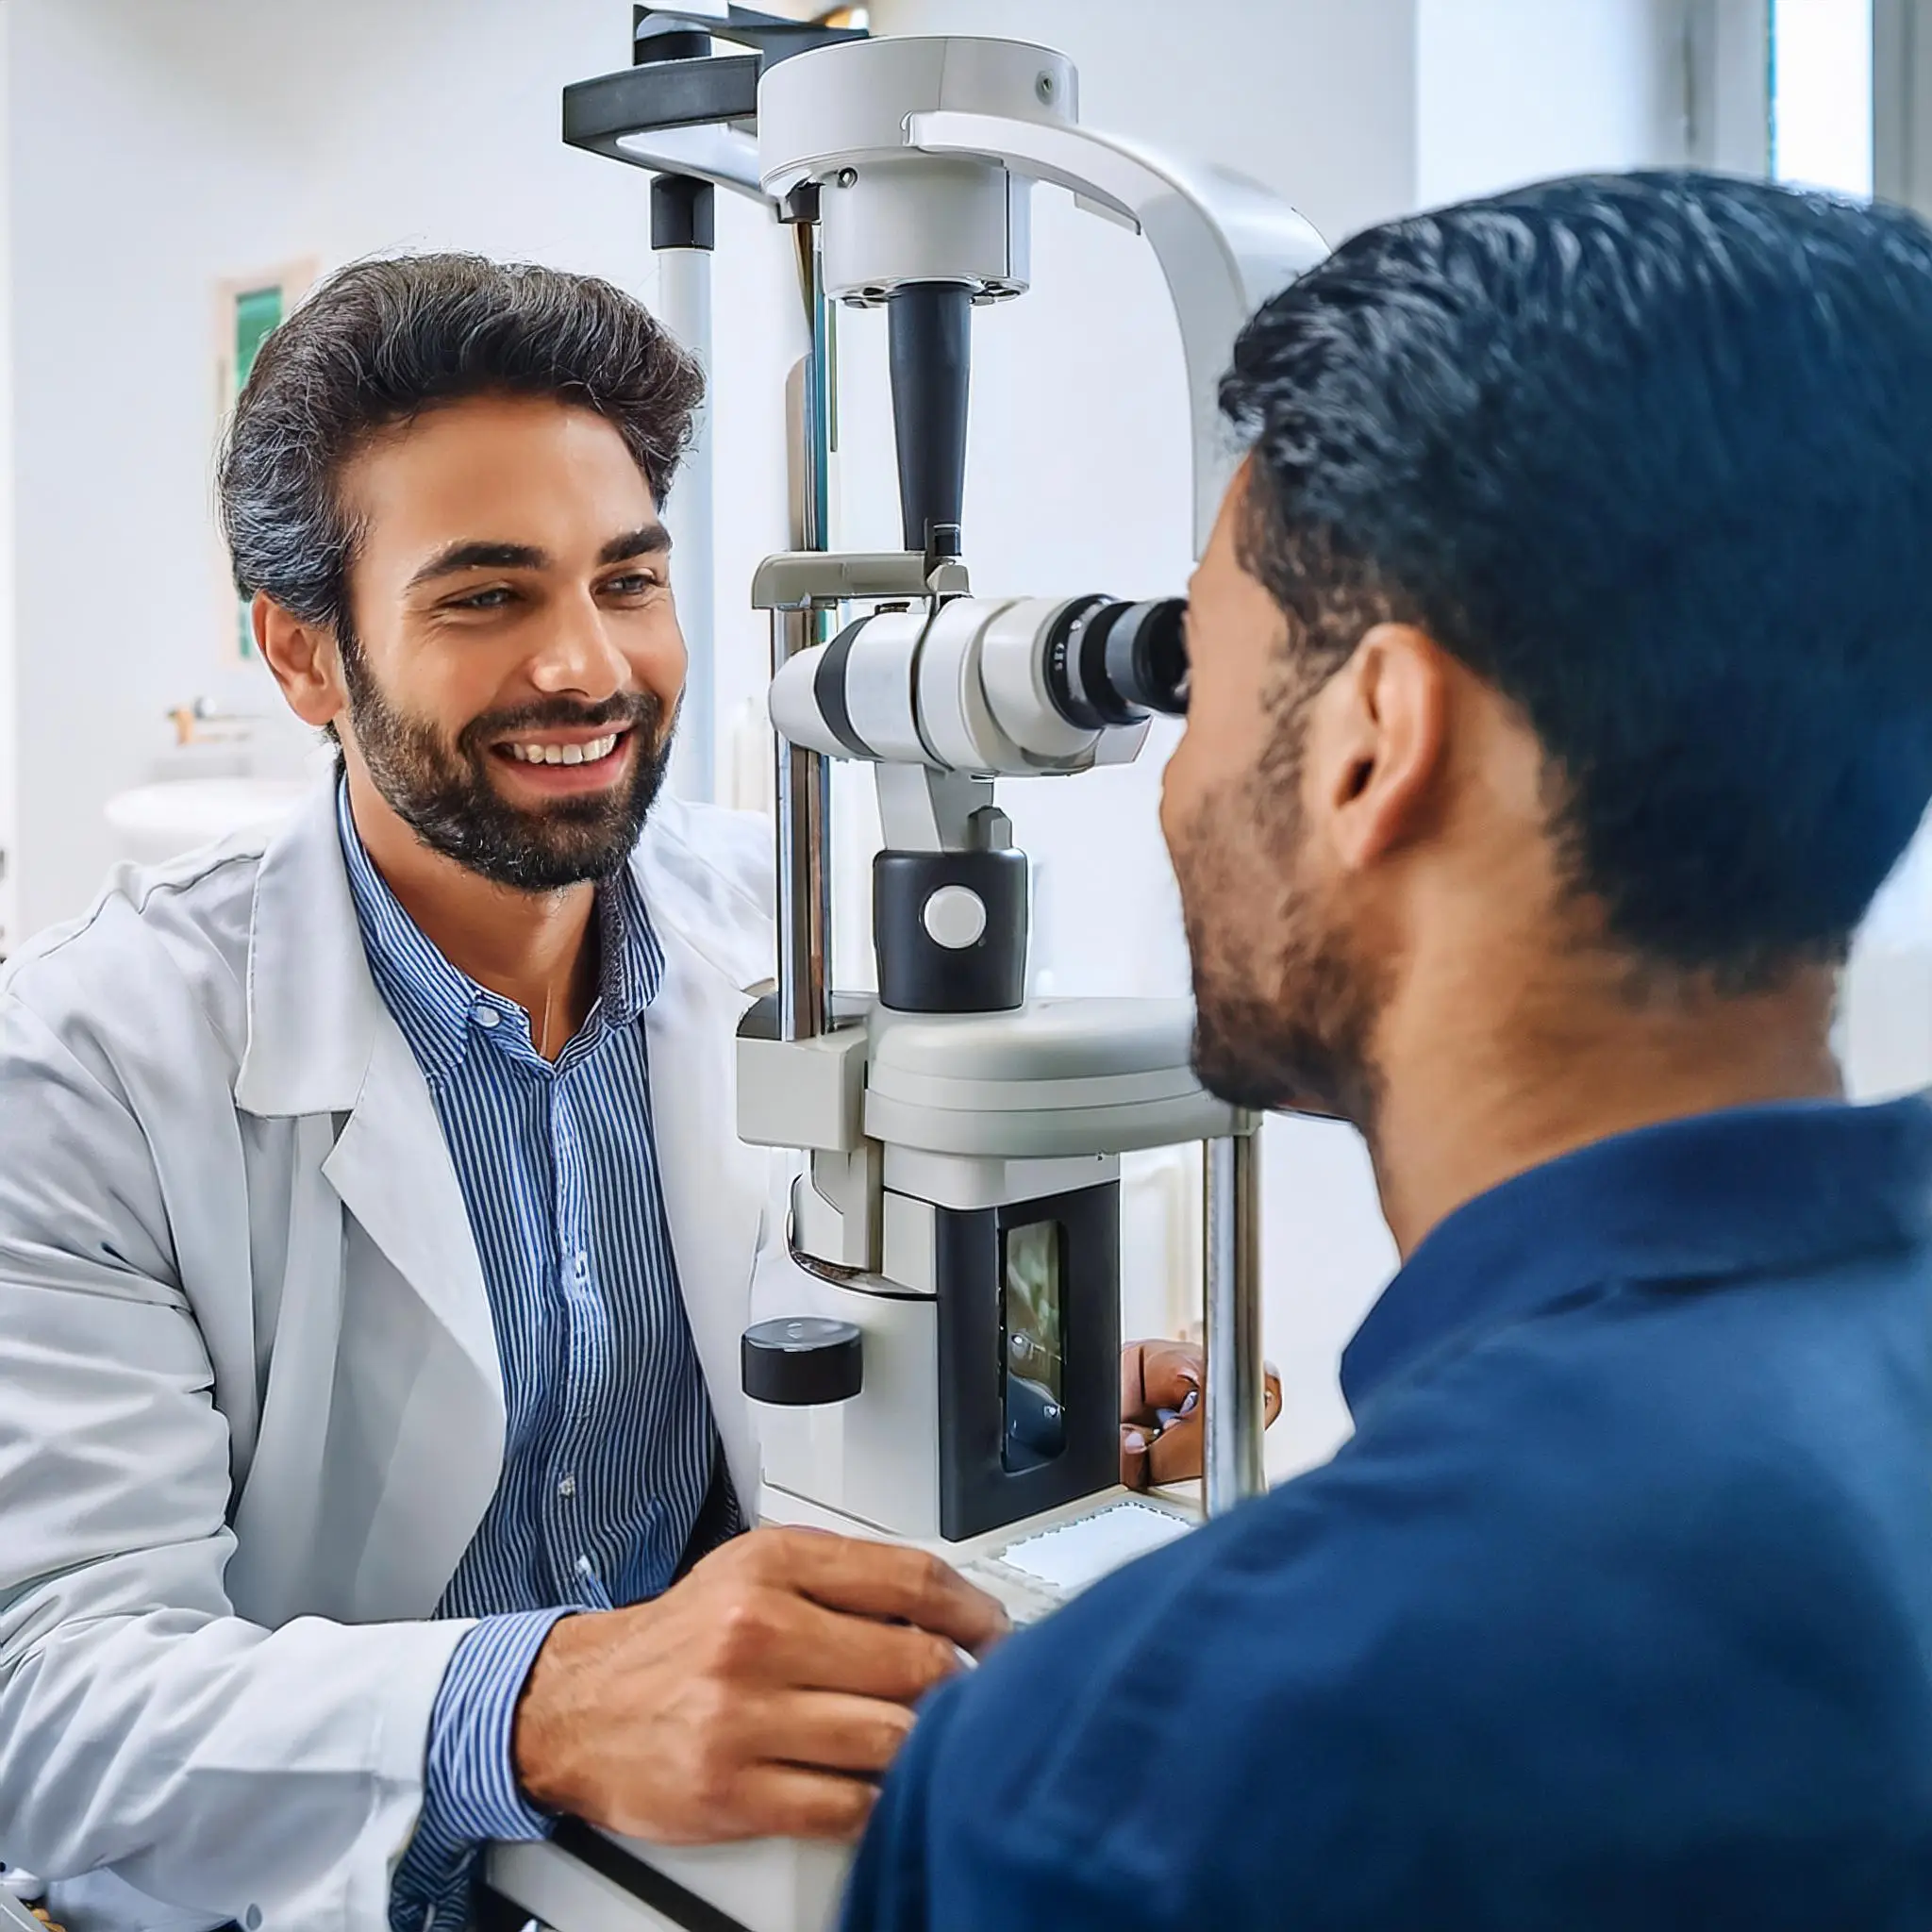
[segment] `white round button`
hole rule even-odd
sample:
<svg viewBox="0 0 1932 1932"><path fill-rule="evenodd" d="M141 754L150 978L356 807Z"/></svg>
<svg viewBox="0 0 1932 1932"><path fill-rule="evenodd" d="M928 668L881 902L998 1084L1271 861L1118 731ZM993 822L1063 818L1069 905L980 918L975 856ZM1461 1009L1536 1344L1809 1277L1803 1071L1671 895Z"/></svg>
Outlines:
<svg viewBox="0 0 1932 1932"><path fill-rule="evenodd" d="M921 919L930 938L940 946L959 951L975 944L987 931L987 910L981 898L968 887L955 884L939 887L927 897Z"/></svg>

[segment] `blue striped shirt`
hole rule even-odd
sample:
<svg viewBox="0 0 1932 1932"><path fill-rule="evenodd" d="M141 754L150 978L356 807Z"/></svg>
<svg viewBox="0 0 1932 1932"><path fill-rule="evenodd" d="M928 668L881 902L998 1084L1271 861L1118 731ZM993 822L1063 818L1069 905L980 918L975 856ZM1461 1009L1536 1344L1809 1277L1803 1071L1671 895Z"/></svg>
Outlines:
<svg viewBox="0 0 1932 1932"><path fill-rule="evenodd" d="M463 1924L481 1841L542 1836L549 1824L517 1788L510 1748L515 1704L537 1651L559 1615L648 1599L674 1580L721 1461L719 1441L679 1291L653 1141L643 1014L661 979L664 958L628 867L597 890L600 985L588 1020L553 1064L535 1050L526 1012L454 968L414 924L379 874L357 834L344 786L338 801L342 850L373 977L425 1073L466 1204L492 1310L508 1416L500 1485L439 1607L441 1616L482 1619L452 1657L432 1717L421 1822L392 1887L391 1924L414 1927L433 1904L439 1924Z"/></svg>

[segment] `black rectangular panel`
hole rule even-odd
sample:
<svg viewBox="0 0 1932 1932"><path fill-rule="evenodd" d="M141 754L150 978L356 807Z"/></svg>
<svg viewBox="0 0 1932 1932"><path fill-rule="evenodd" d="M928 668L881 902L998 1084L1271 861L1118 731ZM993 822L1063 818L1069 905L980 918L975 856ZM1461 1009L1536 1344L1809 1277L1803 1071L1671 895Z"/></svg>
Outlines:
<svg viewBox="0 0 1932 1932"><path fill-rule="evenodd" d="M1100 1491L1119 1480L1119 1190L1115 1181L982 1211L936 1208L941 1534L957 1541ZM1024 1410L1012 1378L1017 1368L1020 1380L1055 1393L1060 1441L1050 1455L1009 1451L1008 1424ZM1053 1381L1024 1371L1045 1366L1030 1353L1058 1344ZM1057 1336L1045 1335L1041 1291L1050 1284ZM1011 1346L1016 1334L1026 1339L1027 1357L1016 1361Z"/></svg>

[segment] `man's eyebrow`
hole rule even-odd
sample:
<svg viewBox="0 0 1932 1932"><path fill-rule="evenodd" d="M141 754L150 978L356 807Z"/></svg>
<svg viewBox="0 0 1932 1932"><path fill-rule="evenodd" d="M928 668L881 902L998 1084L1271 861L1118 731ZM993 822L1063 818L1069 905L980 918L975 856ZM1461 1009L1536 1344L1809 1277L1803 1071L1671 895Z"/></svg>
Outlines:
<svg viewBox="0 0 1932 1932"><path fill-rule="evenodd" d="M436 579L478 568L511 569L543 569L552 561L546 552L532 545L483 541L462 541L446 547L423 564L410 578L408 588L412 589Z"/></svg>
<svg viewBox="0 0 1932 1932"><path fill-rule="evenodd" d="M413 589L443 577L477 569L541 570L552 566L551 555L538 546L503 541L464 540L445 547L423 564L410 577L408 588ZM596 559L600 567L641 557L667 553L671 547L671 535L661 523L654 522L616 536L603 546Z"/></svg>
<svg viewBox="0 0 1932 1932"><path fill-rule="evenodd" d="M653 522L611 539L599 553L598 563L602 566L647 556L666 554L673 547L670 533L661 523Z"/></svg>

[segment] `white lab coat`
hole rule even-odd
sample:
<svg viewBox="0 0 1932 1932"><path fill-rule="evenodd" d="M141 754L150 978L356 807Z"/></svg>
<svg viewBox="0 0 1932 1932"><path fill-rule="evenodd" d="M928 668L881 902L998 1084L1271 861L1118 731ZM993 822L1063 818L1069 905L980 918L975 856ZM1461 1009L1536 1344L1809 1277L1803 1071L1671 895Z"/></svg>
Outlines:
<svg viewBox="0 0 1932 1932"><path fill-rule="evenodd" d="M144 1926L236 1919L268 1932L375 1932L385 1924L391 1874L418 1819L428 1716L464 1623L428 1621L498 1482L506 1415L490 1306L463 1202L425 1079L369 974L341 854L330 790L267 843L233 843L155 871L121 870L87 918L35 943L0 977L0 1857L57 1878L98 1871L61 1901L95 1924ZM739 1342L767 1228L772 1163L735 1138L732 1040L737 1021L772 966L768 849L758 822L662 800L633 860L667 961L646 1024L657 1143L680 1283L733 1478L747 1504L758 1495L757 1455L739 1383Z"/></svg>

